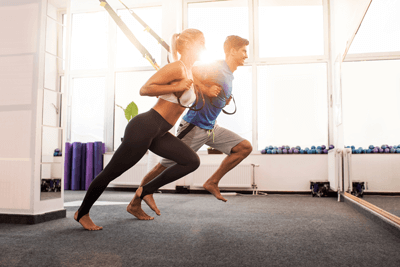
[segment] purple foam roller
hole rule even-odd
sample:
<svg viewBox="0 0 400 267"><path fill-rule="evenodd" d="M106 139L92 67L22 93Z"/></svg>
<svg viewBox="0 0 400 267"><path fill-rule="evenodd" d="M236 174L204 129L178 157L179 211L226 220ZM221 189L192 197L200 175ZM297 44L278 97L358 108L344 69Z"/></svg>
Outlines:
<svg viewBox="0 0 400 267"><path fill-rule="evenodd" d="M81 169L82 143L78 142L74 142L72 146L72 161L71 180L71 190L80 190L80 185Z"/></svg>
<svg viewBox="0 0 400 267"><path fill-rule="evenodd" d="M82 149L81 156L81 168L80 183L79 190L85 190L85 182L86 164L86 150L87 144L85 143L83 143L81 149Z"/></svg>
<svg viewBox="0 0 400 267"><path fill-rule="evenodd" d="M64 190L70 190L71 188L71 179L72 151L72 144L68 142L65 143L64 158Z"/></svg>
<svg viewBox="0 0 400 267"><path fill-rule="evenodd" d="M102 146L102 142L94 142L94 163L93 161L94 167L94 177L95 177L102 171L103 167L103 157L102 150L103 152Z"/></svg>
<svg viewBox="0 0 400 267"><path fill-rule="evenodd" d="M94 143L92 142L88 142L86 145L86 164L85 183L85 190L88 190L89 187L94 178L94 167L93 163L94 157Z"/></svg>

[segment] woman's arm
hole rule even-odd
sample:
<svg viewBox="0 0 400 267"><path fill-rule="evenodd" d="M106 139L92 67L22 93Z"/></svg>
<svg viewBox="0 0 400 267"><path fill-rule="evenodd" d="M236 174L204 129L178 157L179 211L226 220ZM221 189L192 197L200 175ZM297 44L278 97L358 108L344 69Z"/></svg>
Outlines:
<svg viewBox="0 0 400 267"><path fill-rule="evenodd" d="M183 65L177 62L168 64L159 70L144 84L140 90L140 96L157 96L177 92L182 92L186 90L190 89L193 82L191 79L187 79L184 67Z"/></svg>

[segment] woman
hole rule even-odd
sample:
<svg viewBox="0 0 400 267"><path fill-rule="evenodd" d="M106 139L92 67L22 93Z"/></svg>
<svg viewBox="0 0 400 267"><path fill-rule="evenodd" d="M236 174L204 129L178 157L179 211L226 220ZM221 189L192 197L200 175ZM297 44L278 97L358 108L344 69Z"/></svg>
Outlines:
<svg viewBox="0 0 400 267"><path fill-rule="evenodd" d="M195 29L187 29L180 34L174 34L171 39L171 52L175 62L166 65L153 75L140 90L141 96L155 96L159 97L155 106L147 112L138 115L130 120L125 130L123 142L115 152L109 163L104 169L92 182L79 209L73 217L87 230L102 230L101 226L96 226L89 216L89 210L105 189L110 182L118 177L137 163L149 149L159 156L173 160L178 163L166 170L153 180L144 186L138 188L133 199L127 208L128 212L142 220L150 220L154 218L147 215L141 208L142 198L151 207L155 206L154 200L150 196L162 186L176 180L197 169L200 163L199 158L196 153L179 139L168 132L175 124L185 109L183 106L190 106L196 98L191 70L194 62L198 60L200 54L205 48L205 40L202 32ZM180 95L180 104L176 95ZM178 52L181 56L178 61Z"/></svg>

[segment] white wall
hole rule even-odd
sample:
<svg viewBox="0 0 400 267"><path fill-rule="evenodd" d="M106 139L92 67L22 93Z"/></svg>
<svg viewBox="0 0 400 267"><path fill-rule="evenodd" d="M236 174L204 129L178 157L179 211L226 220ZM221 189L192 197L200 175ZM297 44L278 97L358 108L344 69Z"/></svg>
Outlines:
<svg viewBox="0 0 400 267"><path fill-rule="evenodd" d="M17 0L13 1L1 0L0 5L0 59L0 185L0 213L11 214L38 214L63 209L63 199L40 201L40 169L42 141L42 116L45 64L45 39L47 15L47 0ZM53 9L48 9L51 14Z"/></svg>

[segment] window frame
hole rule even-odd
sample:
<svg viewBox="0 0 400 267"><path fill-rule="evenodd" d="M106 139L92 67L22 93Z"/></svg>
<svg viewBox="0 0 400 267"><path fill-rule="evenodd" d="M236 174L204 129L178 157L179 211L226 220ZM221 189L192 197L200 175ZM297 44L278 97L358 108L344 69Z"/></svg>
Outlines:
<svg viewBox="0 0 400 267"><path fill-rule="evenodd" d="M279 57L273 58L260 58L258 55L259 51L258 42L258 35L259 31L258 26L258 10L259 0L248 0L249 20L249 48L248 59L246 59L244 66L252 66L252 98L253 102L252 107L252 140L251 140L253 148L252 155L259 154L258 145L258 128L257 130L258 114L257 112L258 108L257 93L258 89L257 78L257 67L267 65L287 65L313 63L327 63L327 95L328 95L326 108L328 109L328 124L326 127L328 128L327 145L329 142L331 133L330 124L330 96L332 92L331 63L331 55L330 12L329 0L322 0L323 9L324 49L324 55L316 56ZM183 6L183 17L182 26L185 30L188 26L188 5L194 3L200 3L215 2L212 0L182 0ZM198 154L207 154L207 151L199 151ZM231 0L220 0L223 1L233 1Z"/></svg>

